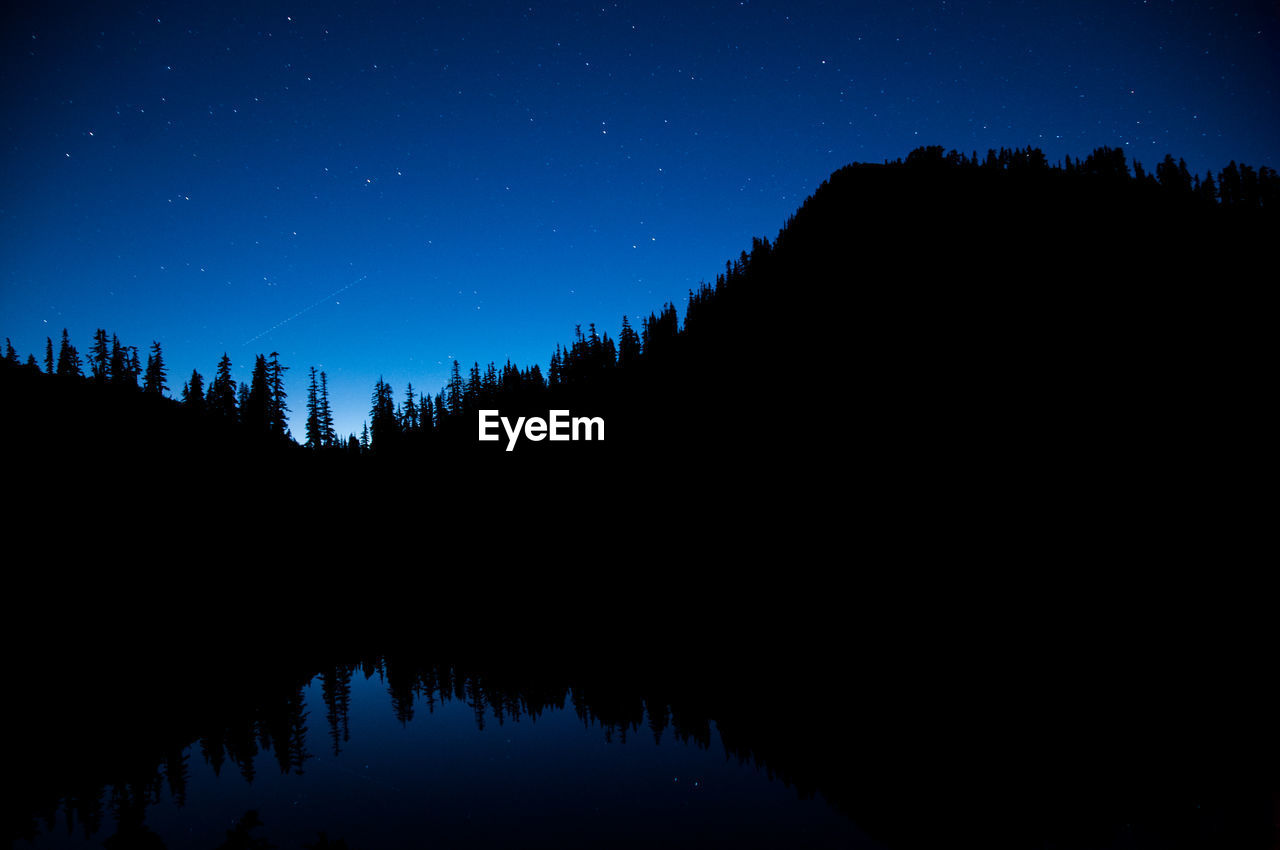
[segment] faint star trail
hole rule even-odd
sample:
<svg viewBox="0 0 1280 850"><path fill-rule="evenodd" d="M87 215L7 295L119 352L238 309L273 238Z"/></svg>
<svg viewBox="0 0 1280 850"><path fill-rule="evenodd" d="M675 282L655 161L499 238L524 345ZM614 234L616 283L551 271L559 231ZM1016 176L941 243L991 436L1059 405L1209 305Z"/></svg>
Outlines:
<svg viewBox="0 0 1280 850"><path fill-rule="evenodd" d="M367 278L367 273L343 287L323 297L312 304L280 321L253 337L245 341L241 346L246 346L268 335L288 323L298 318L345 291L355 286Z"/></svg>

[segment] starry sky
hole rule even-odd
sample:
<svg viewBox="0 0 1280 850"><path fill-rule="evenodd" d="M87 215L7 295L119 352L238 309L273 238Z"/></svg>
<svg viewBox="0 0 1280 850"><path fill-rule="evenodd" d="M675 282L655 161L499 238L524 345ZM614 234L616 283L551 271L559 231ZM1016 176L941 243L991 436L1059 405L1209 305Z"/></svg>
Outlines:
<svg viewBox="0 0 1280 850"><path fill-rule="evenodd" d="M208 379L224 351L245 382L255 354L277 351L287 366L292 433L302 439L307 368L327 371L340 434L360 431L376 379L434 393L446 382L452 360L546 365L555 344L591 321L615 337L624 313L637 320L714 276L756 236L770 237L833 170L850 162L894 159L925 143L984 153L989 148L1039 146L1053 162L1105 145L1122 147L1150 169L1169 152L1200 174L1233 161L1280 167L1280 4L1273 2L1035 2L562 2L138 3L19 3L3 13L0 328L24 358L66 329L84 355L98 326L145 351L154 339L163 345L174 396L195 367Z"/></svg>

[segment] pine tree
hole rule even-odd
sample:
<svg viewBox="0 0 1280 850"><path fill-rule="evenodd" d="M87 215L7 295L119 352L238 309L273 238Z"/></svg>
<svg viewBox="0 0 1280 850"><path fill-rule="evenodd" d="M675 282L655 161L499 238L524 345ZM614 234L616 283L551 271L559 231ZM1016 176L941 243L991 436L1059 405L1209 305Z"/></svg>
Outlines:
<svg viewBox="0 0 1280 850"><path fill-rule="evenodd" d="M74 346L70 343L67 329L63 328L61 344L56 371L56 375L82 377L82 365L80 357Z"/></svg>
<svg viewBox="0 0 1280 850"><path fill-rule="evenodd" d="M554 387L559 386L563 381L563 358L560 344L557 343L556 348L551 357L549 365L549 386Z"/></svg>
<svg viewBox="0 0 1280 850"><path fill-rule="evenodd" d="M202 414L206 409L203 379L197 370L193 370L190 380L184 384L182 392L182 401L185 406L198 414Z"/></svg>
<svg viewBox="0 0 1280 850"><path fill-rule="evenodd" d="M111 358L111 353L105 329L100 328L95 331L94 340L90 350L90 364L91 374L94 380L100 382L105 382L110 374Z"/></svg>
<svg viewBox="0 0 1280 850"><path fill-rule="evenodd" d="M123 385L127 383L129 370L127 349L122 345L116 335L112 333L110 364L108 378L113 385Z"/></svg>
<svg viewBox="0 0 1280 850"><path fill-rule="evenodd" d="M402 411L400 419L401 423L401 430L406 433L417 432L420 426L419 414L413 390L412 384L408 383L406 391L406 399Z"/></svg>
<svg viewBox="0 0 1280 850"><path fill-rule="evenodd" d="M128 371L126 382L130 389L138 389L138 379L142 372L142 368L136 346L129 346Z"/></svg>
<svg viewBox="0 0 1280 850"><path fill-rule="evenodd" d="M463 398L463 407L464 411L469 413L477 409L481 395L481 377L478 362L474 362L470 371Z"/></svg>
<svg viewBox="0 0 1280 850"><path fill-rule="evenodd" d="M322 439L322 444L326 446L334 446L338 444L327 388L327 377L325 371L320 371L320 416Z"/></svg>
<svg viewBox="0 0 1280 850"><path fill-rule="evenodd" d="M370 438L370 450L375 453L384 452L396 441L399 426L396 414L392 388L379 377L372 399Z"/></svg>
<svg viewBox="0 0 1280 850"><path fill-rule="evenodd" d="M420 410L420 430L424 432L430 432L433 428L433 402L430 393L425 393L420 396L419 412Z"/></svg>
<svg viewBox="0 0 1280 850"><path fill-rule="evenodd" d="M14 347L12 346L10 338L6 337L6 341L5 354L4 358L6 362L12 365L20 365L20 359Z"/></svg>
<svg viewBox="0 0 1280 850"><path fill-rule="evenodd" d="M289 409L286 403L287 394L284 388L283 373L290 368L279 363L279 354L274 351L270 353L269 376L270 395L268 409L268 424L270 433L277 438L286 439L290 437L287 420L287 416Z"/></svg>
<svg viewBox="0 0 1280 850"><path fill-rule="evenodd" d="M318 449L323 443L321 416L319 408L319 393L316 370L314 366L310 368L310 381L308 386L306 407L307 413L305 428L306 437L304 445L309 448Z"/></svg>
<svg viewBox="0 0 1280 850"><path fill-rule="evenodd" d="M491 361L487 367L481 383L481 397L485 404L489 404L496 395L498 387L497 372L495 364Z"/></svg>
<svg viewBox="0 0 1280 850"><path fill-rule="evenodd" d="M251 375L247 395L241 406L240 417L243 424L252 431L259 434L266 434L269 430L269 387L268 366L265 356L260 354L255 356L255 362Z"/></svg>
<svg viewBox="0 0 1280 850"><path fill-rule="evenodd" d="M51 337L46 336L45 372L50 375L54 374L55 364L53 353L53 346Z"/></svg>
<svg viewBox="0 0 1280 850"><path fill-rule="evenodd" d="M144 381L144 392L163 395L168 388L166 382L167 372L163 360L160 343L154 340L148 358Z"/></svg>
<svg viewBox="0 0 1280 850"><path fill-rule="evenodd" d="M601 338L600 361L602 366L607 369L614 368L617 364L617 352L616 345L606 332Z"/></svg>
<svg viewBox="0 0 1280 850"><path fill-rule="evenodd" d="M455 357L453 361L451 375L448 385L448 403L449 413L454 416L461 415L463 408L463 384L460 372L459 362Z"/></svg>
<svg viewBox="0 0 1280 850"><path fill-rule="evenodd" d="M236 394L236 384L231 374L231 361L225 351L218 364L214 380L210 383L206 396L207 408L212 415L227 421L235 421L238 417Z"/></svg>

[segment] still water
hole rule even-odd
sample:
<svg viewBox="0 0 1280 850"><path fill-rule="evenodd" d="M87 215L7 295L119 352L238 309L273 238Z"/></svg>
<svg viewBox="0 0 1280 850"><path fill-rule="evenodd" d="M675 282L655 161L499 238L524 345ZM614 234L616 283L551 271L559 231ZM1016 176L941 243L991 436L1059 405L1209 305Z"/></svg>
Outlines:
<svg viewBox="0 0 1280 850"><path fill-rule="evenodd" d="M545 700L514 692L493 693L474 681L417 679L395 685L380 662L334 669L314 677L276 705L203 734L161 761L149 780L103 788L99 800L59 806L52 824L42 819L34 841L19 839L15 847L64 848L137 846L179 848L345 846L354 850L426 846L600 847L661 846L879 847L819 795L806 798L759 766L728 751L714 721L685 728L666 708L646 704L626 722L604 721L572 687Z"/></svg>

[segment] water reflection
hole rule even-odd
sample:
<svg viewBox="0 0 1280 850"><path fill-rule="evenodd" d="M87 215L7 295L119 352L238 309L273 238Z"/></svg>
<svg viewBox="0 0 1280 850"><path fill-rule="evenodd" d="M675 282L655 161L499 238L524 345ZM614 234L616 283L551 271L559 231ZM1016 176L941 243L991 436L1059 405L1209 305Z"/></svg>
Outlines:
<svg viewBox="0 0 1280 850"><path fill-rule="evenodd" d="M706 714L675 709L657 693L617 692L598 686L517 682L517 677L464 673L452 666L371 657L326 665L314 676L269 683L230 712L200 718L195 739L167 749L150 767L131 766L132 777L102 790L65 794L31 841L18 841L18 847L349 847L355 850L412 845L469 846L647 846L668 845L875 847L853 823L819 798L796 793L741 751L735 752Z"/></svg>
<svg viewBox="0 0 1280 850"><path fill-rule="evenodd" d="M958 842L997 847L1274 847L1274 698L1239 685L1264 681L1250 658L1200 653L1213 667L1187 665L1188 654L1161 631L1162 651L1154 655L1137 641L1046 641L1012 642L1003 628L989 641L953 630L891 627L782 641L765 632L745 643L742 630L679 630L659 642L641 622L632 631L591 629L525 643L497 639L368 639L368 654L337 648L351 629L243 643L167 644L131 656L121 648L150 647L148 635L32 655L15 673L6 767L15 779L0 815L16 847L143 847L350 846L353 850L421 845L936 847Z"/></svg>

